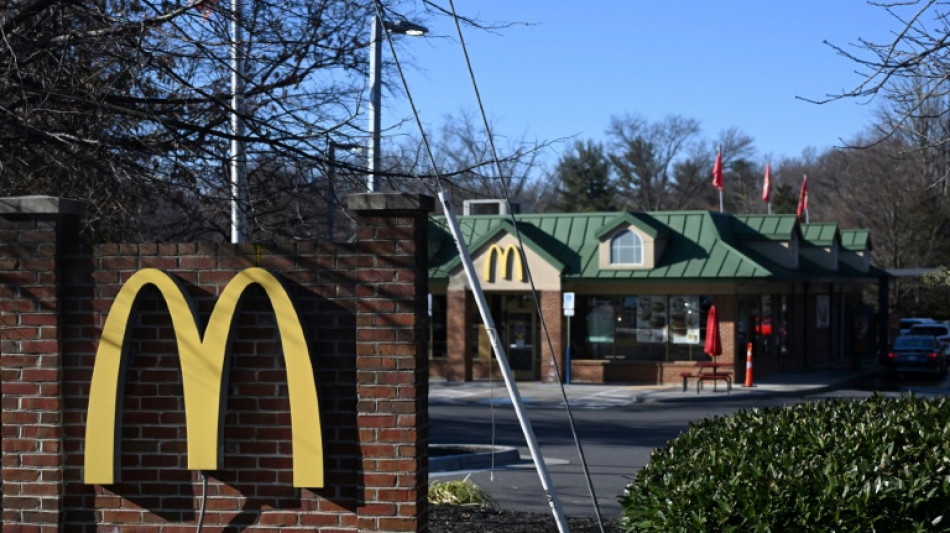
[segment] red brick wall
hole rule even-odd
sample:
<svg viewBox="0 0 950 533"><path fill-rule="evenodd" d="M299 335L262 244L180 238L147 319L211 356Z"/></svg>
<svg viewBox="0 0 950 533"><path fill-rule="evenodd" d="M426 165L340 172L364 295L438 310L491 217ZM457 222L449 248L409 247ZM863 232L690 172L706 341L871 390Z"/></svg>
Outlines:
<svg viewBox="0 0 950 533"><path fill-rule="evenodd" d="M538 355L540 359L540 378L542 382L555 383L566 379L565 355L563 325L565 321L562 310L561 291L544 291L539 294L542 315L547 326L550 339L550 348L544 331L539 324ZM552 362L552 350L554 359Z"/></svg>
<svg viewBox="0 0 950 533"><path fill-rule="evenodd" d="M472 312L475 305L472 297L467 290L449 290L447 294L446 316L447 324L447 359L445 376L448 381L471 381L473 377L472 342L473 344L471 321Z"/></svg>
<svg viewBox="0 0 950 533"><path fill-rule="evenodd" d="M2 403L2 498L4 531L13 531L25 524L58 525L63 509L63 474L64 470L62 417L64 405L62 386L64 375L63 337L66 327L61 314L58 287L64 266L60 258L61 250L75 240L75 225L67 222L82 211L82 206L73 202L46 202L39 205L34 216L17 215L17 205L0 202L0 368Z"/></svg>
<svg viewBox="0 0 950 533"><path fill-rule="evenodd" d="M426 292L425 223L432 199L397 195L359 195L350 202L359 224L355 243L263 245L197 244L129 244L65 249L63 233L44 217L0 214L0 325L3 329L3 531L43 529L152 531L193 530L198 520L203 491L200 473L187 470L181 374L170 320L164 302L154 289L143 291L129 339L121 435L121 482L106 487L82 484L84 424L88 390L99 334L115 293L134 271L155 266L180 278L206 321L221 289L238 271L254 265L267 268L284 280L308 337L319 400L324 445L325 489L296 489L292 486L290 424L285 368L272 309L262 290L253 287L245 294L232 341L222 441L222 467L209 475L204 525L213 531L225 528L273 531L417 531L425 528L428 442Z"/></svg>

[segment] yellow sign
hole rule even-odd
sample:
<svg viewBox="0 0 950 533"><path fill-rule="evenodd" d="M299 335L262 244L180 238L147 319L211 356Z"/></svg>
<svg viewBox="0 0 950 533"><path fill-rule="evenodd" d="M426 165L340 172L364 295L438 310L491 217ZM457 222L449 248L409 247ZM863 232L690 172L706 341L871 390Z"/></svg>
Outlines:
<svg viewBox="0 0 950 533"><path fill-rule="evenodd" d="M493 262L496 252L499 256L497 266L505 279L511 279L512 270L517 266L518 277L519 281L525 282L523 258L518 248L511 243L504 248L496 244L494 244L489 247L485 257L484 272L484 280L487 284L493 282ZM512 262L511 269L509 269L509 256L511 256Z"/></svg>
<svg viewBox="0 0 950 533"><path fill-rule="evenodd" d="M197 329L198 317L187 294L174 278L159 270L148 268L136 272L124 285L116 297L106 321L96 356L90 390L85 439L84 480L86 484L110 484L115 483L121 440L116 431L119 415L117 398L124 369L123 356L125 337L136 297L144 286L151 285L159 290L167 305L177 340L184 392L188 465L190 470L215 470L220 468L219 439L221 425L222 383L233 320L241 295L250 284L257 284L263 288L272 304L283 349L288 385L292 429L293 483L295 487L322 488L324 482L323 447L316 387L306 339L293 303L278 279L262 268L249 268L241 272L223 289L202 336Z"/></svg>

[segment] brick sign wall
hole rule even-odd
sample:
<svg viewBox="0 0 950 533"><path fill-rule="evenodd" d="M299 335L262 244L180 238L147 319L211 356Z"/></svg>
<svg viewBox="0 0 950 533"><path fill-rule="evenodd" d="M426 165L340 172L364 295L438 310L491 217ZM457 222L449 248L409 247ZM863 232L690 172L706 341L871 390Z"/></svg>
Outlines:
<svg viewBox="0 0 950 533"><path fill-rule="evenodd" d="M352 243L261 245L199 244L129 244L82 247L75 238L83 207L75 202L49 198L0 198L0 355L2 359L2 498L4 531L193 531L200 520L208 530L311 531L414 531L425 529L427 470L426 220L431 198L400 195L358 195L350 198L350 207L358 216L357 239ZM220 468L204 471L188 469L185 400L178 346L167 301L155 286L145 286L139 294L125 338L124 393L120 395L118 477L113 484L86 484L83 477L88 398L97 351L107 315L124 282L143 268L156 268L175 278L197 307L198 329L204 328L225 287L240 271L259 266L276 275L291 298L306 336L319 402L325 478L323 488L294 487L291 414L285 356L272 301L264 289L252 284L244 294L234 320L223 396L227 397L220 432Z"/></svg>

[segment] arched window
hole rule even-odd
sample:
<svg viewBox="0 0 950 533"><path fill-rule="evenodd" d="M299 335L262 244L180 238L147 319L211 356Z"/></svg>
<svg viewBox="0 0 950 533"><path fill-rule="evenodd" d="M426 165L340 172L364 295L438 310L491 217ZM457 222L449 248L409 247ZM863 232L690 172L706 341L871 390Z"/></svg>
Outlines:
<svg viewBox="0 0 950 533"><path fill-rule="evenodd" d="M642 241L639 235L629 230L624 230L613 237L610 242L610 263L617 265L639 265L643 263Z"/></svg>

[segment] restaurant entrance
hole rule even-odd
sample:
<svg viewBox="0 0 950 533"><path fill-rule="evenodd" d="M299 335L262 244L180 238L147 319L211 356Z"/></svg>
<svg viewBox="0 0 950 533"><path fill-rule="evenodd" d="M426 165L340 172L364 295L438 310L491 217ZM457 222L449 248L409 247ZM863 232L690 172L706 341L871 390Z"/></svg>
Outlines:
<svg viewBox="0 0 950 533"><path fill-rule="evenodd" d="M491 294L486 296L501 342L516 380L538 380L538 332L537 313L533 299L529 293L517 293L515 294ZM477 360L488 361L493 359L489 340L479 313L476 309L472 322L477 331L475 337L477 344L473 349Z"/></svg>

